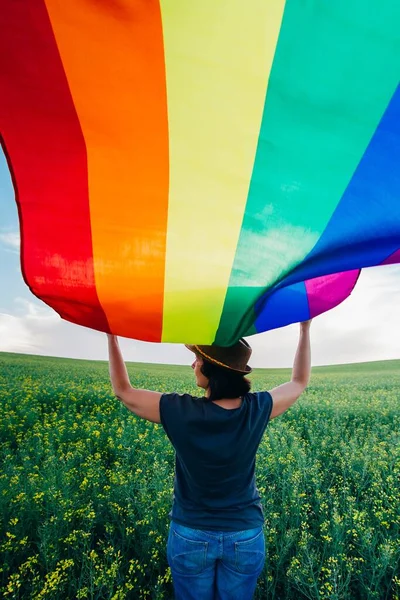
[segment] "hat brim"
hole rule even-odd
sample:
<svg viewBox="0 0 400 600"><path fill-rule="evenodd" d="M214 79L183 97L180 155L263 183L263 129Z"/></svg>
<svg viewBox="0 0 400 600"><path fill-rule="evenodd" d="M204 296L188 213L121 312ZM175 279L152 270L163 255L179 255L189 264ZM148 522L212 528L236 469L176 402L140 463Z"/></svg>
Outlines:
<svg viewBox="0 0 400 600"><path fill-rule="evenodd" d="M209 362L233 372L244 374L248 374L252 372L252 368L248 365L246 365L246 370L239 370L224 364L203 353L200 348L196 347L195 345L191 345L185 344L185 347L195 354L200 356Z"/></svg>

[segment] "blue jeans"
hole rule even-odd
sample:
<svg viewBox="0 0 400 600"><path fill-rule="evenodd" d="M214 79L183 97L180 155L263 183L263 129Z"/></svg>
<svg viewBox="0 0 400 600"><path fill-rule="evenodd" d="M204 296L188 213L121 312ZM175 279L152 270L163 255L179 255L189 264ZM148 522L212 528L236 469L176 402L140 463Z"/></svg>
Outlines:
<svg viewBox="0 0 400 600"><path fill-rule="evenodd" d="M175 600L250 600L253 596L259 576L262 572L265 560L265 541L262 527L240 531L232 532L207 531L192 529L171 521L167 547L167 556L172 575L175 594Z"/></svg>

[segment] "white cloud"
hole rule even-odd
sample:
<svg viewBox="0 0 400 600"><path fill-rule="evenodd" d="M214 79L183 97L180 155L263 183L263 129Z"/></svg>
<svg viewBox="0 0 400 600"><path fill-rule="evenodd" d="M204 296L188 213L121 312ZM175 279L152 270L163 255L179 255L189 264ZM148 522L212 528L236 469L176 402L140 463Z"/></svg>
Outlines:
<svg viewBox="0 0 400 600"><path fill-rule="evenodd" d="M38 354L42 349L46 347L53 334L54 328L60 320L58 315L43 305L36 304L31 301L21 298L15 298L16 314L12 314L0 313L0 351L31 353Z"/></svg>
<svg viewBox="0 0 400 600"><path fill-rule="evenodd" d="M54 311L42 303L39 304L21 297L15 297L15 303L17 306L17 311L21 313L25 319L41 322L39 321L47 320L53 322L59 318Z"/></svg>
<svg viewBox="0 0 400 600"><path fill-rule="evenodd" d="M30 330L21 319L12 315L0 313L0 351L27 353L34 353L38 348Z"/></svg>
<svg viewBox="0 0 400 600"><path fill-rule="evenodd" d="M0 242L6 246L6 247L10 248L19 252L20 246L20 236L19 232L7 231L2 231L4 232L0 232Z"/></svg>

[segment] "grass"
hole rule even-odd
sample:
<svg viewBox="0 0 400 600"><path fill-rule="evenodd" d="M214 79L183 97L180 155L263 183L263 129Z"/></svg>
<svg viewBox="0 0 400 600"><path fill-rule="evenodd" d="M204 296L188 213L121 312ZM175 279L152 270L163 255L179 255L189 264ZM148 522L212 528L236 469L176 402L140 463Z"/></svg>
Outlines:
<svg viewBox="0 0 400 600"><path fill-rule="evenodd" d="M161 426L138 419L124 408L110 391L107 363L0 353L0 509L0 596L7 598L171 599L173 595L165 548L172 497L174 453ZM310 387L292 409L270 423L257 455L257 482L264 506L267 561L259 582L256 599L400 600L400 361L379 362L314 368ZM158 390L197 393L190 367L127 363L133 385ZM268 389L288 379L289 369L255 370L252 378L254 390Z"/></svg>

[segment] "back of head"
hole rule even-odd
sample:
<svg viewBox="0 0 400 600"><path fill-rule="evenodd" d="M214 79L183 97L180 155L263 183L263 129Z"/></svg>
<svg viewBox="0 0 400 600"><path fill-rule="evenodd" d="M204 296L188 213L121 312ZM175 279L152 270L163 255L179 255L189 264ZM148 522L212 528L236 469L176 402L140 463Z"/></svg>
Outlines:
<svg viewBox="0 0 400 600"><path fill-rule="evenodd" d="M251 387L251 383L242 373L219 366L203 359L203 363L200 369L203 375L209 379L209 395L206 399L206 401L211 401L225 399L235 399L243 396L248 393Z"/></svg>

